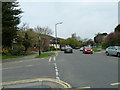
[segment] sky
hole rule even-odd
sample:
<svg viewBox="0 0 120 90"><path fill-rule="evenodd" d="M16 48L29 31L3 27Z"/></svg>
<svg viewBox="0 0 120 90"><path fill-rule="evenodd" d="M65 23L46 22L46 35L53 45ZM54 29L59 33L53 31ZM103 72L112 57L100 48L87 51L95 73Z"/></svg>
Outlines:
<svg viewBox="0 0 120 90"><path fill-rule="evenodd" d="M59 2L51 1L53 2L48 2L30 1L23 2L19 0L17 1L21 2L19 4L23 12L21 20L21 24L25 22L26 23L28 23L31 28L33 28L39 26L44 27L48 27L53 31L53 35L51 36L54 36L55 26L56 23L62 22L64 23L60 24L57 25L58 37L65 38L71 37L71 33L75 33L83 39L86 38L93 39L96 33L102 33L106 32L109 33L113 31L114 31L114 29L118 24L118 2L107 2L109 1L103 2L87 2L89 1L83 2L65 2L63 1Z"/></svg>

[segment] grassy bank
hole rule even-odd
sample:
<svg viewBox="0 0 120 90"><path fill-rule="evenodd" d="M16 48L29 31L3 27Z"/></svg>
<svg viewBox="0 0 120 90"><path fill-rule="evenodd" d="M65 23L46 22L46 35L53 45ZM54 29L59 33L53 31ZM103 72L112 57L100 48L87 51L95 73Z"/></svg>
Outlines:
<svg viewBox="0 0 120 90"><path fill-rule="evenodd" d="M36 53L28 52L27 51L26 55L16 56L14 56L10 54L6 55L1 55L0 53L0 61L3 60L5 60L11 58L20 58L26 56L35 54Z"/></svg>
<svg viewBox="0 0 120 90"><path fill-rule="evenodd" d="M44 53L43 53L39 56L34 57L36 58L45 58L55 54L55 52L46 52Z"/></svg>

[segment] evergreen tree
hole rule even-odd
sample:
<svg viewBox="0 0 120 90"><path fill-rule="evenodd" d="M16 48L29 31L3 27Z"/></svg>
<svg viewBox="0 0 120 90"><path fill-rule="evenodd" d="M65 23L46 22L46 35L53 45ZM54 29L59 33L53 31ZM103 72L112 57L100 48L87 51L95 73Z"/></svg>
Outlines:
<svg viewBox="0 0 120 90"><path fill-rule="evenodd" d="M16 38L16 32L18 29L17 25L20 23L20 14L22 13L21 9L18 9L19 5L18 6L18 2L2 2L2 45L6 47L10 47L14 38Z"/></svg>

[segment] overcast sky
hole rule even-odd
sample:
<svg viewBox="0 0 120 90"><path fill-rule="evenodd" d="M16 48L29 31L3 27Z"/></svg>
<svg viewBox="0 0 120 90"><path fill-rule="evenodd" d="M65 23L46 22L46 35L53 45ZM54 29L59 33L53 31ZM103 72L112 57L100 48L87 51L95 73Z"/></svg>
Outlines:
<svg viewBox="0 0 120 90"><path fill-rule="evenodd" d="M66 38L70 37L72 33L75 33L82 38L92 38L94 37L96 33L101 32L101 33L105 32L109 33L112 32L117 25L118 23L118 2L19 2L21 9L25 12L22 14L21 23L26 22L30 25L29 26L33 28L37 26L38 25L42 27L47 27L47 26L54 31L55 24L59 22L63 22L63 24L61 25L57 25L58 36L62 38ZM54 37L54 34L53 35Z"/></svg>

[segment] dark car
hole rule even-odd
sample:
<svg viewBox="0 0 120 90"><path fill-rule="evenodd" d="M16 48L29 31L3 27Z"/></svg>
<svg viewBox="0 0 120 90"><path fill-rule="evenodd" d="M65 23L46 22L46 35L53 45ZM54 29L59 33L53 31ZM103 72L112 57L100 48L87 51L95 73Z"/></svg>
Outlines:
<svg viewBox="0 0 120 90"><path fill-rule="evenodd" d="M64 53L73 53L73 51L71 47L65 47Z"/></svg>
<svg viewBox="0 0 120 90"><path fill-rule="evenodd" d="M91 47L84 47L83 49L83 53L84 53L87 54L85 53L92 54L93 54L93 51Z"/></svg>

